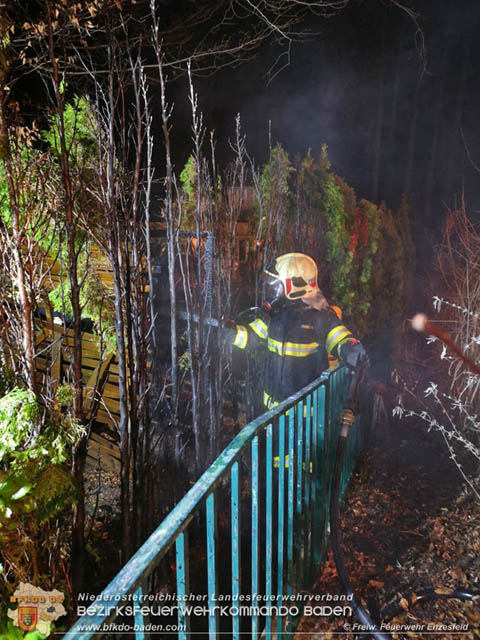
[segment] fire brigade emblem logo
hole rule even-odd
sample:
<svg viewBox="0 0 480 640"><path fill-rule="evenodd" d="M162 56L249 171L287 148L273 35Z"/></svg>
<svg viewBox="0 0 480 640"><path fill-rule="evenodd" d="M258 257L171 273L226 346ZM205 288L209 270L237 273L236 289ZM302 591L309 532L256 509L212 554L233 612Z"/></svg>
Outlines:
<svg viewBox="0 0 480 640"><path fill-rule="evenodd" d="M38 607L34 606L20 606L18 609L18 624L19 628L25 631L30 631L36 628L38 620Z"/></svg>
<svg viewBox="0 0 480 640"><path fill-rule="evenodd" d="M63 606L64 598L64 594L58 590L45 591L39 587L26 583L21 582L15 591L10 597L10 604L19 606L16 608L7 608L7 616L11 619L13 625L24 631L37 631L45 636L50 637L53 622L68 613ZM1 638L5 636L0 634Z"/></svg>

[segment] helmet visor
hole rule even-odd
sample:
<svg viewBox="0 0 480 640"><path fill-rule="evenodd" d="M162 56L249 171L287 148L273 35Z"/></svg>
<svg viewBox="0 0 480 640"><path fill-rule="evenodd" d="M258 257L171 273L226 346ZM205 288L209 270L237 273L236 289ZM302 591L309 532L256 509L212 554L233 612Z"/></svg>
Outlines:
<svg viewBox="0 0 480 640"><path fill-rule="evenodd" d="M281 303L281 301L285 299L285 293L283 284L280 278L267 268L261 275L260 280L263 286L263 301L265 306L270 309Z"/></svg>

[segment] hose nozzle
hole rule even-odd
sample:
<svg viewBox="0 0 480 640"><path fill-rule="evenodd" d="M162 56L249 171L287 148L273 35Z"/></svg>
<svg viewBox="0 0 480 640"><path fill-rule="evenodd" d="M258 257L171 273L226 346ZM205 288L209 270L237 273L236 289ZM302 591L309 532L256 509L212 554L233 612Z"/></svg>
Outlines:
<svg viewBox="0 0 480 640"><path fill-rule="evenodd" d="M431 323L426 315L418 313L420 314L415 315L411 321L412 326L415 330L435 336L453 351L466 365L471 371L480 376L480 367L469 357L462 351L449 334L439 328Z"/></svg>
<svg viewBox="0 0 480 640"><path fill-rule="evenodd" d="M354 422L356 417L354 413L351 409L347 408L342 411L339 418L339 422L342 427L340 435L346 438L348 434L350 428Z"/></svg>

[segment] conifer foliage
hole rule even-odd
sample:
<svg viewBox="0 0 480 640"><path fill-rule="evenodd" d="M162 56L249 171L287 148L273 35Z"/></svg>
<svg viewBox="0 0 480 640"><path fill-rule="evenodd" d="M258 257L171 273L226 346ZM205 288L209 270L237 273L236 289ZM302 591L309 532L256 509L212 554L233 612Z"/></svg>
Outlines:
<svg viewBox="0 0 480 640"><path fill-rule="evenodd" d="M391 324L403 314L414 262L414 250L410 232L407 203L404 199L398 212L394 213L383 203L377 205L364 199L358 199L353 188L341 177L333 173L325 145L320 156L316 160L309 150L304 159L291 163L285 151L278 146L273 150L270 161L262 170L266 184L266 202L277 202L277 219L282 221L280 236L273 237L266 230L263 237L267 252L305 252L315 259L319 268L319 284L332 303L340 306L363 336L379 327ZM278 160L282 156L281 166Z"/></svg>

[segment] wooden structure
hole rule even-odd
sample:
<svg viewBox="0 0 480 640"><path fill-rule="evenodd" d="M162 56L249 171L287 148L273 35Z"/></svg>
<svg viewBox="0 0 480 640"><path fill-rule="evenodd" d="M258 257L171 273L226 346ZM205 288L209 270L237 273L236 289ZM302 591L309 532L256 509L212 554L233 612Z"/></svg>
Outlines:
<svg viewBox="0 0 480 640"><path fill-rule="evenodd" d="M88 444L87 464L97 467L101 463L102 468L120 471L120 454L117 442L119 438L117 427L119 416L119 407L118 364L114 354L102 350L99 337L85 330L82 334L82 378L84 385L84 394L83 403L86 421L94 421ZM43 305L44 318L35 318L36 344L36 366L40 373L48 372L53 387L48 391L54 396L58 385L73 378L70 372L73 364L72 348L74 343L73 332L63 318L56 318L51 315L49 301ZM67 274L57 258L45 255L41 257L43 274L41 286L48 291L54 291L64 281ZM90 266L105 290L113 292L114 285L112 269L99 249L92 248L89 258ZM150 229L152 245L165 238L166 226L163 221L150 222ZM144 289L148 293L149 287L145 282Z"/></svg>
<svg viewBox="0 0 480 640"><path fill-rule="evenodd" d="M87 463L96 467L100 458L102 459L102 467L116 470L120 468L120 453L116 443L118 439L116 430L119 414L118 368L114 354L102 354L100 348L97 336L87 332L82 332L82 376L84 384L84 404L87 420L93 420L96 428L92 430L88 446ZM39 372L49 372L54 385L58 386L60 381L69 379L69 370L72 364L73 331L55 322L50 316L45 320L36 319L37 368Z"/></svg>
<svg viewBox="0 0 480 640"><path fill-rule="evenodd" d="M118 422L119 412L118 365L113 354L102 351L99 338L92 333L85 331L82 335L82 377L84 385L84 396L83 400L87 421L93 420L94 425L88 442L87 464L97 467L101 459L101 466L106 469L120 471L120 454L117 443L118 437L116 426ZM37 370L41 373L48 372L53 384L52 396L59 384L72 378L68 371L72 366L73 331L66 326L61 318L54 318L50 312L50 305L46 302L44 308L46 318L35 318L37 356L36 361ZM47 290L53 290L59 286L62 280L61 265L59 261L46 256L44 259L46 270L44 285ZM113 290L113 273L99 252L90 256L95 268L95 274L101 281L106 290Z"/></svg>

